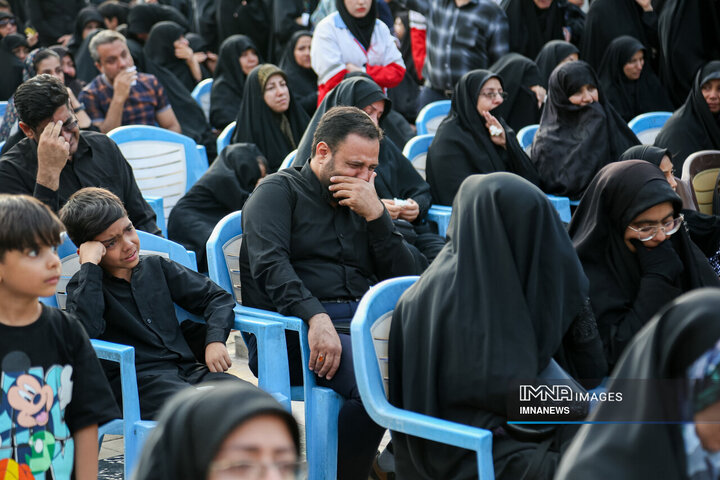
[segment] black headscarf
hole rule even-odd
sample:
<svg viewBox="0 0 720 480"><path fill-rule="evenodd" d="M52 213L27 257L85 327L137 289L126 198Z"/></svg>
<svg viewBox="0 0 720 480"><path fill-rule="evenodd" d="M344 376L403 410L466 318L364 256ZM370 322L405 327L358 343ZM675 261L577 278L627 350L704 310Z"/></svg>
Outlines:
<svg viewBox="0 0 720 480"><path fill-rule="evenodd" d="M641 287L642 272L636 254L630 251L624 240L624 232L632 220L647 209L664 202L671 202L677 216L683 206L680 197L674 192L658 167L644 160L628 160L610 164L600 170L588 187L570 223L569 233L590 282L591 301L610 363L614 364L629 340L657 311L649 311L648 305L636 303ZM680 285L676 285L678 294L695 288L720 285L703 254L691 241L685 228L681 228L668 239L685 267L680 277Z"/></svg>
<svg viewBox="0 0 720 480"><path fill-rule="evenodd" d="M542 189L548 193L574 198L579 198L596 173L604 166L617 160L628 147L641 143L608 101L592 68L583 61L565 63L554 70L550 78L547 99L533 144L531 154L541 178ZM568 98L587 84L596 86L598 90L598 101L584 106L573 105Z"/></svg>
<svg viewBox="0 0 720 480"><path fill-rule="evenodd" d="M702 93L702 85L712 79L720 79L720 61L714 61L707 64L697 72L693 86L683 106L679 108L665 124L655 139L655 145L669 149L673 154L672 160L675 169L680 173L687 157L694 152L711 149L720 149L720 115L711 112Z"/></svg>
<svg viewBox="0 0 720 480"><path fill-rule="evenodd" d="M453 213L447 235L448 243L418 281L401 297L394 311L389 340L389 400L394 405L428 415L488 429L502 425L506 418L507 384L510 379L535 379L562 347L563 339L574 320L584 310L588 296L588 282L559 217L541 191L520 177L505 172L486 175L473 175L463 182L453 203ZM393 433L396 469L402 478L477 478L476 453Z"/></svg>
<svg viewBox="0 0 720 480"><path fill-rule="evenodd" d="M568 42L561 40L554 40L545 44L534 60L539 70L541 77L541 85L547 88L549 78L552 72L558 65L562 61L570 55L574 53L579 54L578 48L574 45Z"/></svg>
<svg viewBox="0 0 720 480"><path fill-rule="evenodd" d="M422 220L430 207L431 199L429 186L416 171L410 162L388 136L383 136L380 145L377 172L375 187L380 198L392 199L397 198L412 198L418 203L420 211L418 221ZM391 103L378 85L370 79L360 76L347 78L338 84L323 100L311 120L306 131L301 140L293 165L298 166L304 165L313 153L311 150L314 133L323 115L333 107L342 106L354 106L361 109L377 101L385 101L385 109L383 115L379 120L381 129L391 111Z"/></svg>
<svg viewBox="0 0 720 480"><path fill-rule="evenodd" d="M176 23L182 27L183 31L187 31L188 27L186 19L178 10L171 6L156 4L143 4L135 4L129 11L127 33L132 37L138 39L137 35L142 34L148 34L154 25L163 21L171 21Z"/></svg>
<svg viewBox="0 0 720 480"><path fill-rule="evenodd" d="M646 61L639 79L635 81L629 80L623 71L624 66L640 49L647 55L645 47L635 38L628 36L621 36L612 41L606 51L598 71L599 80L607 98L623 119L629 121L639 114L655 111L671 111L673 107L666 90L662 85L652 69L651 65Z"/></svg>
<svg viewBox="0 0 720 480"><path fill-rule="evenodd" d="M660 313L634 338L614 371L608 388L609 392L625 392L622 402L601 402L588 420L602 423L620 420L641 422L676 421L683 416L683 390L662 388L669 385L680 386L684 384L687 370L698 357L715 346L720 338L720 323L717 318L720 307L720 292L716 289L703 289L683 295ZM587 424L582 426L561 462L555 480L567 480L581 478L585 480L634 480L642 478L687 479L686 456L681 424L640 424L614 423L610 424ZM631 387L634 394L629 401L626 387Z"/></svg>
<svg viewBox="0 0 720 480"><path fill-rule="evenodd" d="M155 75L163 86L175 114L180 124L183 134L192 138L198 143L206 146L208 158L214 158L216 154L216 148L215 137L202 109L192 97L191 93L175 74L153 60L152 55L156 27L160 27L159 33L164 29L166 24L170 24L174 28L182 28L171 22L159 22L152 30L144 48L147 73Z"/></svg>
<svg viewBox="0 0 720 480"><path fill-rule="evenodd" d="M476 108L481 89L488 80L495 78L502 82L499 76L487 70L474 70L464 75L457 83L452 98L450 113L439 126L428 152L426 166L427 178L435 202L444 205L451 205L460 185L466 177L473 174L509 171L522 176L536 184L539 180L535 168L518 143L515 135L502 118L494 114L505 130L507 150L492 143L483 119Z"/></svg>
<svg viewBox="0 0 720 480"><path fill-rule="evenodd" d="M494 110L494 115L502 117L510 127L517 131L528 125L537 124L540 118L541 110L538 106L538 101L535 92L529 88L543 84L536 64L531 60L517 53L508 53L502 57L490 67L490 71L494 72L503 79L503 89L509 95L501 105Z"/></svg>
<svg viewBox="0 0 720 480"><path fill-rule="evenodd" d="M76 21L75 30L71 39L68 43L67 49L74 55L77 55L78 50L83 43L83 32L87 24L94 21L98 23L100 28L104 28L105 26L103 17L94 5L91 5L80 10L77 16Z"/></svg>
<svg viewBox="0 0 720 480"><path fill-rule="evenodd" d="M587 62L596 69L598 69L606 48L613 39L623 35L629 35L639 40L646 48L657 47L658 41L656 33L649 35L651 29L643 21L643 9L633 0L594 0L591 4L586 19L585 28L580 49L581 53L580 58ZM646 61L651 61L651 58L646 58Z"/></svg>
<svg viewBox="0 0 720 480"><path fill-rule="evenodd" d="M23 82L23 71L24 65L22 61L14 55L9 47L12 40L5 41L5 38L12 37L8 34L0 43L0 65L3 65L3 72L0 76L0 101L7 101L13 95L15 90Z"/></svg>
<svg viewBox="0 0 720 480"><path fill-rule="evenodd" d="M291 89L288 110L282 114L278 114L272 111L265 102L263 97L265 84L272 75L279 74L287 80L285 73L275 65L269 64L256 66L247 77L244 89L242 104L236 119L237 125L232 138L232 143L246 142L256 144L268 160L269 168L268 173L274 173L279 167L287 154L296 149L309 121L307 114L295 100Z"/></svg>
<svg viewBox="0 0 720 480"><path fill-rule="evenodd" d="M237 382L217 382L204 384L213 388L188 388L173 396L162 409L157 424L144 446L134 479L139 480L203 480L207 478L210 464L222 443L234 430L248 420L261 415L272 415L282 420L286 424L299 456L299 429L291 414L283 409L270 395L249 384Z"/></svg>
<svg viewBox="0 0 720 480"><path fill-rule="evenodd" d="M377 17L377 9L376 0L371 0L369 10L363 18L356 18L351 15L344 4L344 0L335 0L335 6L341 18L351 33L363 46L366 50L369 49Z"/></svg>
<svg viewBox="0 0 720 480"><path fill-rule="evenodd" d="M92 40L101 30L99 29L91 32L82 42L78 48L75 55L76 74L76 78L83 82L88 83L92 81L100 73L96 66L89 49L89 45Z"/></svg>
<svg viewBox="0 0 720 480"><path fill-rule="evenodd" d="M295 59L294 52L297 43L301 38L306 37L312 38L312 33L306 30L295 32L289 40L281 62L279 67L288 75L288 83L295 97L299 103L304 109L308 115L312 115L315 111L317 107L317 96L318 92L317 83L317 75L312 68L305 68L298 65Z"/></svg>
<svg viewBox="0 0 720 480"><path fill-rule="evenodd" d="M254 144L240 143L227 146L203 175L172 209L168 222L168 234L169 238L196 252L198 260L198 268L204 272L207 268L205 248L208 239L215 225L226 215L241 209L250 194L261 177L261 171L258 165L258 158L266 162L261 152Z"/></svg>
<svg viewBox="0 0 720 480"><path fill-rule="evenodd" d="M220 130L235 119L242 103L243 93L246 77L239 62L240 56L246 51L251 49L258 53L257 49L250 37L243 35L232 35L221 44L211 92L210 119L212 125ZM259 58L259 63L262 64L262 58Z"/></svg>
<svg viewBox="0 0 720 480"><path fill-rule="evenodd" d="M672 101L678 106L684 102L693 85L694 76L700 67L709 61L720 59L720 7L713 1L702 2L694 0L664 0L657 2L656 7L658 14L658 30L662 55L659 72L663 83L670 93Z"/></svg>
<svg viewBox="0 0 720 480"><path fill-rule="evenodd" d="M197 83L185 61L176 57L173 43L181 37L185 31L181 26L174 22L166 21L158 23L152 27L144 49L145 53L146 61L151 61L157 65L166 69L178 80L184 85L188 92L192 92L193 88Z"/></svg>
<svg viewBox="0 0 720 480"><path fill-rule="evenodd" d="M510 51L518 53L527 57L534 58L546 43L552 40L563 39L564 11L559 8L557 0L552 1L548 9L539 9L533 0L505 0L502 5L507 15L509 27L509 41Z"/></svg>

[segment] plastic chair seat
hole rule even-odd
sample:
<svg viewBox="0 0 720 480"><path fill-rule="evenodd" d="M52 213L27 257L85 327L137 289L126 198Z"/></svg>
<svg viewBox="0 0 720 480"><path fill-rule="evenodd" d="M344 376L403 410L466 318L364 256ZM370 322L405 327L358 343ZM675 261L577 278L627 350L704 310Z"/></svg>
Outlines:
<svg viewBox="0 0 720 480"><path fill-rule="evenodd" d="M417 131L418 135L428 134L429 133L434 134L444 119L450 113L451 104L451 100L442 100L433 102L423 107L418 114L416 122Z"/></svg>

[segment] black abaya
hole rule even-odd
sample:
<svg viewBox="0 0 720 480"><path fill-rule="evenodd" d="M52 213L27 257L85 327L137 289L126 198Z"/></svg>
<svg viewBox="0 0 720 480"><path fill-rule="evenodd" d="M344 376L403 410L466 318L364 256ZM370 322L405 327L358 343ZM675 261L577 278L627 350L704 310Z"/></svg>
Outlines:
<svg viewBox="0 0 720 480"><path fill-rule="evenodd" d="M257 52L261 58L269 58L269 50L271 36L269 27L272 23L272 18L268 12L268 4L263 0L218 0L216 12L218 35L221 43L227 38L236 34L243 34L248 36L258 48Z"/></svg>
<svg viewBox="0 0 720 480"><path fill-rule="evenodd" d="M612 41L606 51L598 71L599 80L606 97L624 120L628 122L640 114L656 111L672 111L673 107L667 92L658 79L649 63L645 62L639 79L631 80L625 75L623 68L638 51L642 50L647 57L647 50L637 39L627 36L621 36Z"/></svg>
<svg viewBox="0 0 720 480"><path fill-rule="evenodd" d="M268 106L264 99L264 85L271 76L278 74L287 80L285 73L275 65L269 64L264 64L253 69L248 76L245 83L242 104L236 119L237 125L232 138L232 143L246 142L255 144L265 156L268 162L268 173L275 173L288 153L296 149L309 121L307 114L295 100L292 91L289 92L290 97L288 109L282 114L275 113ZM282 127L284 122L287 126L287 130L283 131Z"/></svg>
<svg viewBox="0 0 720 480"><path fill-rule="evenodd" d="M89 45L92 40L101 30L98 29L91 32L81 43L75 55L76 77L78 79L86 84L91 82L100 73L96 66L89 49Z"/></svg>
<svg viewBox="0 0 720 480"><path fill-rule="evenodd" d="M573 44L560 40L554 40L545 44L534 60L539 70L541 77L541 85L547 89L549 77L554 69L564 60L573 53L579 54L578 48Z"/></svg>
<svg viewBox="0 0 720 480"><path fill-rule="evenodd" d="M556 68L550 77L547 101L532 145L531 156L539 172L543 191L576 199L580 197L596 173L604 166L617 160L622 153L630 147L641 143L608 101L592 68L583 61L566 63ZM589 84L598 87L598 101L582 106L572 104L568 98Z"/></svg>
<svg viewBox="0 0 720 480"><path fill-rule="evenodd" d="M536 64L531 60L517 53L509 53L502 57L490 67L490 71L503 78L503 89L508 95L504 102L494 110L494 115L502 117L513 130L518 131L525 126L539 123L541 110L538 106L537 95L530 87L543 85L540 74Z"/></svg>
<svg viewBox="0 0 720 480"><path fill-rule="evenodd" d="M682 264L683 270L679 275L657 271L641 264L639 255L630 251L624 239L625 231L633 219L651 207L668 201L673 205L675 216L680 213L681 199L672 189L662 173L655 165L643 160L626 160L606 166L593 179L574 214L569 227L569 233L590 282L590 295L609 365L614 365L633 336L665 305L684 292L706 286L720 286L718 280L701 251L691 241L683 226L667 240ZM673 259L669 255L662 265L669 265ZM653 250L662 248L658 245Z"/></svg>
<svg viewBox="0 0 720 480"><path fill-rule="evenodd" d="M703 289L682 296L654 318L632 341L613 373L608 392L624 392L623 402L601 402L588 420L599 423L583 425L563 458L555 480L590 480L683 479L688 478L686 454L682 431L683 425L676 422L688 419L685 412L688 400L686 373L696 359L717 345L720 335L720 323L717 316L720 309L720 292L716 289ZM628 402L628 387L632 388L634 394ZM617 421L639 423L631 426Z"/></svg>
<svg viewBox="0 0 720 480"><path fill-rule="evenodd" d="M672 154L672 161L676 171L681 172L686 158L693 153L702 150L715 150L720 149L720 115L711 112L702 93L702 85L712 79L720 79L720 61L713 61L704 66L701 70L697 72L693 86L683 106L679 108L665 124L655 139L655 145L669 150Z"/></svg>
<svg viewBox="0 0 720 480"><path fill-rule="evenodd" d="M540 181L537 171L517 141L515 133L505 123L501 117L494 114L505 130L506 150L492 143L489 132L485 126L485 120L477 110L478 99L482 86L493 77L503 82L498 76L487 70L475 70L466 74L458 81L453 94L450 113L439 126L427 154L426 171L434 202L443 205L451 205L460 185L468 176L476 174L508 171L519 175L536 184Z"/></svg>
<svg viewBox="0 0 720 480"><path fill-rule="evenodd" d="M312 68L305 68L301 66L295 61L294 50L297 43L301 38L306 37L311 38L312 34L309 31L303 30L297 32L289 39L280 67L288 75L288 84L298 102L309 116L313 115L317 107L317 75Z"/></svg>
<svg viewBox="0 0 720 480"><path fill-rule="evenodd" d="M575 378L602 378L607 372L595 322L588 310L588 282L559 217L543 193L524 179L508 173L495 173L487 175L473 175L462 183L454 202L447 243L434 262L411 288L403 294L394 311L389 340L389 401L396 406L443 419L492 430L496 479L519 479L539 444L514 440L497 427L502 427L508 416L509 380L514 379L536 379L553 357ZM398 478L429 479L477 479L476 453L392 432ZM542 458L541 475L532 478L550 479L559 455L551 450ZM497 450L500 444L511 454L503 455Z"/></svg>
<svg viewBox="0 0 720 480"><path fill-rule="evenodd" d="M214 78L211 90L210 121L215 128L222 129L235 119L242 103L243 93L246 77L239 62L240 57L246 50L252 50L258 53L257 47L247 35L232 35L221 44L218 57L218 62L214 74ZM259 64L263 63L259 57Z"/></svg>
<svg viewBox="0 0 720 480"><path fill-rule="evenodd" d="M197 82L193 76L185 60L176 57L173 43L185 34L185 29L175 22L163 21L153 26L148 37L144 50L145 52L146 62L151 61L156 65L162 67L171 73L185 88L188 92L192 92Z"/></svg>
<svg viewBox="0 0 720 480"><path fill-rule="evenodd" d="M23 72L24 66L23 62L14 55L9 47L9 43L3 40L0 44L0 65L2 65L3 72L0 75L0 101L7 101L14 93L16 89L23 81Z"/></svg>
<svg viewBox="0 0 720 480"><path fill-rule="evenodd" d="M265 162L263 155L254 144L238 143L224 149L210 167L185 195L174 206L168 220L168 238L181 244L187 249L196 251L199 271L207 271L206 244L214 227L223 217L242 208L261 176L259 161Z"/></svg>

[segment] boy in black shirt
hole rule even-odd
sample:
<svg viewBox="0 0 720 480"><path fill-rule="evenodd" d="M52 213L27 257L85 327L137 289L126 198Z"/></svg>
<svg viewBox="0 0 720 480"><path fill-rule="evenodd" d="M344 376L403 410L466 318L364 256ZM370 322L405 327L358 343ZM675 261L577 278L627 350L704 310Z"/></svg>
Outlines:
<svg viewBox="0 0 720 480"><path fill-rule="evenodd" d="M37 297L53 295L61 272L59 259L54 249L61 241L62 225L48 207L32 197L21 195L0 195L0 327L0 459L3 473L15 473L18 478L77 479L98 479L98 425L121 416L95 353L83 328L75 318L59 310L42 305Z"/></svg>
<svg viewBox="0 0 720 480"><path fill-rule="evenodd" d="M225 343L233 325L235 301L231 295L202 275L159 255L140 256L139 238L120 199L108 190L88 186L74 193L59 213L70 238L79 247L78 251L81 267L68 284L67 310L76 313L90 337L134 346L141 415L142 419L153 419L167 398L180 389L205 381L234 379L240 381L237 377L224 373L232 364ZM204 316L207 328L204 340L204 364L198 362L185 339L175 314L174 303L192 313ZM106 370L116 396L120 399L120 382L118 373Z"/></svg>

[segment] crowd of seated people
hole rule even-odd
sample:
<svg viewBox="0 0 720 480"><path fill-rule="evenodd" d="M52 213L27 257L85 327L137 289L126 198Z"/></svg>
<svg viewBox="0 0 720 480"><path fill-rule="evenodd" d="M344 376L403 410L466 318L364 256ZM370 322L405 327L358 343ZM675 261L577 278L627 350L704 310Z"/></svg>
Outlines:
<svg viewBox="0 0 720 480"><path fill-rule="evenodd" d="M0 102L5 102L0 127L0 353L3 386L17 469L31 471L27 437L43 430L74 451L72 462L52 463L54 478L97 478L97 426L120 415L119 371L96 361L88 337L134 346L141 415L173 433L192 436L198 454L173 464L185 447L164 435L151 437L138 471L141 479L162 468L167 478L223 478L245 465L258 475L273 467L288 478L300 478L303 470L297 423L271 399L227 372L232 362L225 345L233 324L235 299L206 276L209 261L205 246L223 217L242 210L242 242L237 257L243 304L305 321L310 363L303 365L298 333L286 332L290 385L301 385L306 371L345 399L338 418L337 478L476 478L478 465L472 452L395 432L385 452L377 452L386 429L368 416L355 379L349 326L366 291L383 280L406 275L421 275L397 303L389 338L389 401L398 407L491 431L496 479L638 478L632 458L679 478L718 478L720 441L704 421L720 421L719 333L707 325L720 299L720 161L694 162L712 170L711 211L699 212L700 197L686 172L696 151L720 150L720 9L711 2L631 0L276 0L269 5L255 0L0 0ZM555 363L583 389L628 389L622 378L674 379L676 391L659 406L651 401L659 386L644 384L632 409L602 404L586 418L601 421L667 421L672 426L558 426L530 434L511 425L511 379L539 379ZM141 177L112 136L117 128L143 125L183 135L208 161L167 214L167 231L151 205ZM168 238L196 255L197 272L162 257L141 257L137 230ZM53 294L61 270L55 247L73 241L80 266L68 284L62 312L37 301ZM36 385L64 412L63 422L24 418L19 403ZM638 117L657 111L668 117L651 140L630 128ZM422 129L430 131L422 165L402 149ZM178 323L175 304L206 320L201 329ZM250 369L257 375L261 344L247 335ZM573 206L569 223L557 214L557 195ZM237 456L233 444L256 441L254 455ZM445 236L431 213L435 210L451 215ZM444 110L431 130L422 118L432 108ZM207 393L192 386L219 379Z"/></svg>

